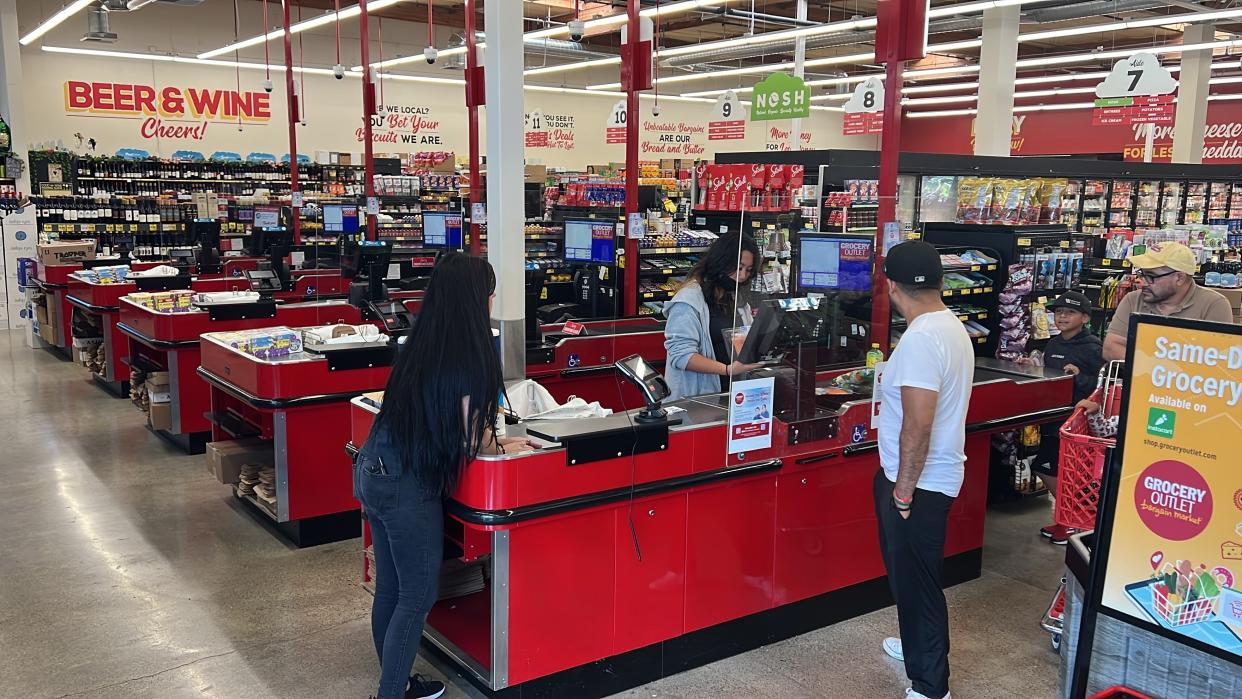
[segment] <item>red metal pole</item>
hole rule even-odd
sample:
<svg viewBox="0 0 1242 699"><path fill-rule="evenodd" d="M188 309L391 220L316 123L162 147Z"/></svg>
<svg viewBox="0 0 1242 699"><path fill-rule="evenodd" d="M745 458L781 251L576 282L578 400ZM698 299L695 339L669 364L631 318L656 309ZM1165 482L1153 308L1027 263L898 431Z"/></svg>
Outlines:
<svg viewBox="0 0 1242 699"><path fill-rule="evenodd" d="M638 240L629 236L629 215L638 213L639 171L639 132L638 125L640 121L638 92L635 88L639 57L640 33L640 0L628 0L628 42L622 53L622 60L628 63L630 78L625 86L627 103L626 124L626 215L624 246L625 256L623 312L626 317L637 317L637 273L639 265Z"/></svg>
<svg viewBox="0 0 1242 699"><path fill-rule="evenodd" d="M298 154L296 136L296 128L301 108L299 100L294 91L294 78L290 24L290 0L282 0L283 20L283 36L285 71L285 79L287 95L287 109L289 133L291 199L295 198L300 189L299 184ZM300 208L292 207L292 233L294 244L301 244L300 228Z"/></svg>
<svg viewBox="0 0 1242 699"><path fill-rule="evenodd" d="M368 12L366 0L359 0L359 24L361 48L361 61L363 69L362 91L364 145L364 187L365 195L369 199L375 196L374 183L374 169L372 131L372 117L375 113L375 92L372 77L372 69L369 62L369 41ZM378 236L378 217L373 214L367 214L367 240L376 240Z"/></svg>
<svg viewBox="0 0 1242 699"><path fill-rule="evenodd" d="M465 10L466 82L469 152L469 175L470 191L469 198L471 222L470 229L470 254L477 256L481 254L480 226L473 218L474 204L482 202L482 188L479 137L479 110L475 96L477 87L474 83L477 69L477 59L475 35L475 0L465 0Z"/></svg>
<svg viewBox="0 0 1242 699"><path fill-rule="evenodd" d="M885 355L889 354L889 329L891 314L886 279L883 271L884 259L884 229L887 222L897 222L896 209L897 181L899 163L901 122L901 92L904 61L894 60L887 61L886 67L884 112L880 159L878 225L875 239L876 267L873 279L873 306L871 324L871 342L879 343Z"/></svg>

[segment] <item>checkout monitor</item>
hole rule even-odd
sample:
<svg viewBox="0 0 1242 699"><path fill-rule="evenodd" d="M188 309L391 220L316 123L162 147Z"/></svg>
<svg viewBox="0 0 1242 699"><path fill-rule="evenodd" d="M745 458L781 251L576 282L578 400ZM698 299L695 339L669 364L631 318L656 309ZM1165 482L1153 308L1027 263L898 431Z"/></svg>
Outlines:
<svg viewBox="0 0 1242 699"><path fill-rule="evenodd" d="M800 232L798 243L798 267L796 293L802 294L814 292L843 292L870 293L872 284L872 257L873 239L868 236Z"/></svg>
<svg viewBox="0 0 1242 699"><path fill-rule="evenodd" d="M594 219L584 219L582 220L566 220L564 224L565 236L564 254L566 262L591 262L603 264L612 264L616 262L616 223Z"/></svg>
<svg viewBox="0 0 1242 699"><path fill-rule="evenodd" d="M463 244L462 225L462 217L461 213L443 212L423 212L422 217L422 222L424 238L424 246L431 248L438 248L461 249Z"/></svg>
<svg viewBox="0 0 1242 699"><path fill-rule="evenodd" d="M332 205L324 204L323 209L323 223L325 233L332 233L349 235L358 233L360 228L358 205Z"/></svg>

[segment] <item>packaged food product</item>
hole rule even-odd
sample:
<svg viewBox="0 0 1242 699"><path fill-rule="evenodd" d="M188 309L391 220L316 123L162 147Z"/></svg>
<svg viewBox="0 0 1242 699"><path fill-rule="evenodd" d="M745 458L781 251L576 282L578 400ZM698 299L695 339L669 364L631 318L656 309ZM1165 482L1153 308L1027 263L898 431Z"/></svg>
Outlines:
<svg viewBox="0 0 1242 699"><path fill-rule="evenodd" d="M993 192L993 180L989 178L966 177L961 180L958 187L958 220L963 223L983 223L990 213L992 204Z"/></svg>

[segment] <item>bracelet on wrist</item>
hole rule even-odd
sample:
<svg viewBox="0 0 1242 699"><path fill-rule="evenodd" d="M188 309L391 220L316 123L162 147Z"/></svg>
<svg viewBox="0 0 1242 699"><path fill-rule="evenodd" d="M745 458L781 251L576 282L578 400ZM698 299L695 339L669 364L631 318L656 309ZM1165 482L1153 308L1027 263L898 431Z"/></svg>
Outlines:
<svg viewBox="0 0 1242 699"><path fill-rule="evenodd" d="M892 502L893 502L894 508L900 511L909 511L911 508L911 502L902 502L894 498Z"/></svg>
<svg viewBox="0 0 1242 699"><path fill-rule="evenodd" d="M906 498L902 498L894 491L892 494L893 501L897 503L908 507L912 502L913 496Z"/></svg>

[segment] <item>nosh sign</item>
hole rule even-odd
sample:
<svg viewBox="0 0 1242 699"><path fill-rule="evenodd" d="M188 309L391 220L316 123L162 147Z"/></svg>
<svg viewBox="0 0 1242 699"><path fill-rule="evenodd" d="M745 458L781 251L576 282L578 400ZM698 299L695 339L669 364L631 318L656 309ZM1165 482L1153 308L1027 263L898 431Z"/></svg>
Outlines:
<svg viewBox="0 0 1242 699"><path fill-rule="evenodd" d="M750 112L751 121L763 121L781 119L806 118L810 116L810 103L811 91L801 78L778 72L773 74L753 87L753 101Z"/></svg>

